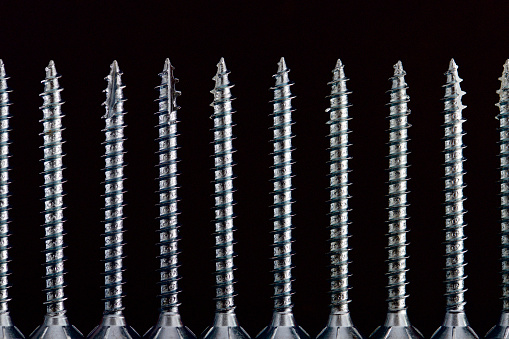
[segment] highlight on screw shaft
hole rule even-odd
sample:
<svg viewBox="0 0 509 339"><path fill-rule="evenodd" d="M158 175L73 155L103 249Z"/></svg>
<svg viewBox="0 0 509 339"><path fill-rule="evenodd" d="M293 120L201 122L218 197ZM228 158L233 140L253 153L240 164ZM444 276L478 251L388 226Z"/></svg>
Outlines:
<svg viewBox="0 0 509 339"><path fill-rule="evenodd" d="M63 129L61 120L64 116L61 110L62 103L61 94L62 89L59 84L60 75L57 73L54 62L51 60L46 70L46 77L44 81L44 91L41 95L44 101L42 108L43 117L41 121L43 125L44 175L44 209L45 249L45 271L46 315L44 323L31 334L29 338L83 338L82 334L69 324L65 316L66 310L64 306L65 297L64 292L64 252L65 245L63 240L64 230L64 208L63 199L65 195L63 189L64 180L63 175L63 164L62 133Z"/></svg>
<svg viewBox="0 0 509 339"><path fill-rule="evenodd" d="M444 138L445 170L445 248L446 296L446 313L443 325L433 335L433 339L454 337L459 338L477 338L475 332L470 328L464 311L465 301L464 294L466 290L464 282L466 278L464 270L466 263L464 257L466 250L464 244L465 237L464 232L465 224L464 220L465 210L462 204L466 199L463 193L464 183L463 178L464 174L463 165L464 160L463 153L463 123L462 110L467 107L462 104L461 98L466 93L461 90L460 84L461 80L458 74L458 67L452 58L448 70L445 74L447 78L445 86L444 107L444 128L445 134Z"/></svg>
<svg viewBox="0 0 509 339"><path fill-rule="evenodd" d="M159 74L161 81L158 100L159 110L156 114L158 118L158 141L159 173L158 181L159 185L159 230L160 292L160 303L161 309L158 323L147 332L143 337L152 339L173 338L195 338L195 336L188 328L183 325L180 317L178 295L180 291L178 287L179 276L178 271L179 264L178 257L178 230L180 225L178 219L178 199L177 194L178 186L177 179L178 175L177 166L178 161L177 152L178 147L177 140L177 111L180 107L175 102L180 93L175 87L179 80L174 77L174 68L169 59L165 60L163 72Z"/></svg>
<svg viewBox="0 0 509 339"><path fill-rule="evenodd" d="M8 287L9 289L8 277L10 273L8 268L9 258L9 225L10 221L9 216L9 208L10 210L9 199L10 195L9 190L9 160L10 156L9 149L10 141L9 134L10 130L9 125L9 120L11 117L9 110L10 103L9 98L10 89L8 88L7 81L9 78L6 73L4 63L0 59L0 333L4 333L4 338L24 338L23 334L13 324L9 314L9 304Z"/></svg>
<svg viewBox="0 0 509 339"><path fill-rule="evenodd" d="M408 164L408 130L411 125L407 122L410 112L408 105L410 98L407 93L408 86L405 81L406 74L400 60L394 66L394 75L389 79L392 83L390 92L389 137L389 153L388 158L389 162L388 199L388 244L386 248L388 252L388 268L387 272L388 282L387 286L388 296L388 310L385 323L374 331L370 338L423 338L422 334L410 324L406 311L407 307L405 302L407 297L406 290L407 281L406 277L407 241L406 236L408 232L407 225L408 218L407 213L408 202L407 198Z"/></svg>
<svg viewBox="0 0 509 339"><path fill-rule="evenodd" d="M350 184L348 177L350 171L349 166L350 157L348 151L350 144L348 138L349 132L348 123L350 119L348 110L351 105L348 101L348 96L351 92L347 88L346 84L349 79L345 75L344 66L339 58L332 72L333 76L332 82L327 83L331 86L330 107L325 111L329 113L329 151L329 184L330 223L329 227L330 233L329 241L330 245L330 293L331 297L329 321L327 325L318 336L319 339L348 338L363 338L353 325L350 316L348 305L350 301L348 294L349 286L348 280L349 251L348 243L350 222L348 201L350 197L348 190Z"/></svg>
<svg viewBox="0 0 509 339"><path fill-rule="evenodd" d="M289 70L283 57L278 63L278 69L275 75L275 85L272 89L274 93L273 108L273 149L274 173L273 182L274 188L272 193L273 197L273 232L274 240L273 245L274 255L273 259L274 271L274 306L271 324L259 333L257 337L261 339L269 338L273 339L286 338L309 338L308 334L300 327L296 325L292 311L293 305L291 300L292 290L292 248L292 199L291 195L292 189L292 145L291 141L293 136L291 129L292 123L292 108L291 101L293 97L290 90L291 83L289 79Z"/></svg>
<svg viewBox="0 0 509 339"><path fill-rule="evenodd" d="M103 104L106 112L104 116L105 122L105 157L104 180L105 194L104 222L105 226L104 240L105 244L104 248L105 258L104 263L105 267L104 274L105 283L104 288L105 293L104 302L104 312L102 323L89 334L87 338L139 338L138 334L129 326L127 326L123 314L124 308L122 302L124 295L122 289L124 283L123 276L124 267L123 263L125 242L123 238L124 230L123 224L124 216L123 210L124 204L124 166L124 156L125 152L124 145L125 138L124 133L125 124L123 119L126 112L123 105L126 100L123 96L124 86L121 79L122 73L119 68L116 60L110 65L110 72L106 79L108 83L106 90L106 100Z"/></svg>
<svg viewBox="0 0 509 339"><path fill-rule="evenodd" d="M230 90L233 86L228 79L229 73L223 57L217 65L217 72L213 79L216 85L211 92L214 97L212 105L214 112L211 117L214 125L213 131L214 137L214 166L215 234L215 274L216 306L214 323L202 333L201 337L209 339L214 338L249 338L249 336L239 325L234 312L235 308L234 299L234 266L233 262L234 256L233 245L234 217L233 208L234 204L233 195L234 190L233 183L233 147L232 142L234 138L232 130L233 125L232 118L233 111L232 104L233 97Z"/></svg>
<svg viewBox="0 0 509 339"><path fill-rule="evenodd" d="M499 120L500 146L499 156L500 160L500 181L501 189L500 193L501 229L501 259L502 269L501 273L502 279L502 309L499 321L486 335L486 339L496 339L509 338L509 58L504 65L502 75L499 79L501 82L501 86L497 93L499 96L499 101L496 105L500 111L496 118Z"/></svg>

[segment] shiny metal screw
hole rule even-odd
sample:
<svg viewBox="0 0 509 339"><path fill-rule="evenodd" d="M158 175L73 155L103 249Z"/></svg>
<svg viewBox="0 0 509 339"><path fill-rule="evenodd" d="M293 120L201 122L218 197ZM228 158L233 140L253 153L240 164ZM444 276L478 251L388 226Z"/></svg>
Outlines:
<svg viewBox="0 0 509 339"><path fill-rule="evenodd" d="M44 173L44 179L45 231L45 260L46 300L47 310L43 324L36 329L29 338L47 338L56 339L83 338L83 336L74 326L70 325L65 313L64 302L66 298L64 294L64 256L63 251L65 247L63 240L64 231L63 200L64 194L62 185L64 181L63 174L62 127L61 120L63 116L61 109L62 103L60 93L63 89L58 85L60 76L56 71L54 62L52 60L46 69L46 77L44 81L44 91L41 95L44 101L42 108L43 116L42 122L44 127L43 135L44 141Z"/></svg>
<svg viewBox="0 0 509 339"><path fill-rule="evenodd" d="M122 291L123 279L122 275L123 269L123 248L125 244L123 238L124 231L123 227L124 185L124 145L124 117L125 112L123 108L123 90L124 86L121 80L121 74L117 62L113 61L110 73L107 78L108 84L106 91L106 100L104 104L106 110L105 119L105 174L105 232L104 236L105 242L105 296L104 300L105 306L102 322L89 334L88 338L134 339L140 337L133 328L127 325L122 312L124 308L121 301L124 296Z"/></svg>
<svg viewBox="0 0 509 339"><path fill-rule="evenodd" d="M447 80L445 87L444 106L445 124L444 122L445 135L444 139L445 145L445 199L446 263L445 267L446 275L446 312L443 324L433 335L432 339L448 339L479 338L468 324L464 308L466 303L464 297L465 287L464 282L466 277L464 271L466 264L464 257L466 250L464 246L464 226L465 228L464 217L465 211L463 205L465 198L463 194L464 183L463 178L464 173L463 168L463 142L461 137L465 134L462 127L464 120L462 116L462 111L465 107L460 100L465 93L460 87L461 78L459 79L456 62L452 58L449 65L449 70L445 73Z"/></svg>
<svg viewBox="0 0 509 339"><path fill-rule="evenodd" d="M23 334L14 326L10 317L8 304L9 300L8 291L9 286L8 281L9 272L8 267L8 263L10 262L8 253L9 245L8 239L9 235L9 195L9 146L10 142L9 137L9 121L10 117L9 108L10 105L9 96L10 91L7 85L8 76L6 75L4 63L0 59L0 339L13 339L24 338Z"/></svg>
<svg viewBox="0 0 509 339"><path fill-rule="evenodd" d="M233 273L234 269L233 260L234 256L233 247L234 242L233 235L234 225L233 202L233 151L232 142L234 138L232 131L232 117L233 111L231 103L233 99L231 92L232 85L228 78L229 72L226 67L223 57L217 65L217 73L213 78L215 86L211 93L215 96L212 105L215 111L211 118L214 122L214 139L215 185L215 243L216 255L215 261L216 269L216 307L214 323L204 331L200 337L206 339L226 338L231 339L250 338L243 328L239 326L235 313L234 296L234 278Z"/></svg>
<svg viewBox="0 0 509 339"><path fill-rule="evenodd" d="M408 87L405 81L405 74L400 60L394 67L394 75L391 79L392 85L390 92L389 139L389 168L388 221L388 273L388 283L387 287L388 293L388 311L384 325L380 326L371 334L370 338L375 339L411 338L416 339L423 338L422 334L410 324L407 313L406 299L409 295L406 295L406 274L407 244L406 240L407 228L407 192L407 178L408 132L409 127L408 118L410 111L407 105L411 98L407 94Z"/></svg>
<svg viewBox="0 0 509 339"><path fill-rule="evenodd" d="M501 235L502 289L502 300L503 302L501 315L498 324L493 327L486 335L486 339L496 339L509 338L509 59L505 62L502 75L499 79L501 82L501 86L497 93L499 96L499 103L495 105L499 107L500 113L497 117L500 124L500 151L499 155L500 159L500 163L501 203L500 207L501 213Z"/></svg>
<svg viewBox="0 0 509 339"><path fill-rule="evenodd" d="M331 85L330 106L326 111L330 113L330 119L327 123L330 129L329 139L330 169L329 177L330 183L329 189L330 195L330 236L329 241L330 245L331 279L330 293L331 297L329 321L327 325L316 338L321 339L361 339L362 337L358 331L353 325L348 306L350 301L348 295L349 286L348 281L349 274L348 270L349 258L348 237L349 239L348 229L350 222L348 216L348 201L350 197L348 193L349 182L348 177L350 170L348 166L349 159L348 150L349 145L348 138L349 131L348 124L350 118L348 114L349 101L348 96L351 92L346 88L346 83L349 79L345 76L343 63L338 59L333 72L333 80L327 84Z"/></svg>
<svg viewBox="0 0 509 339"><path fill-rule="evenodd" d="M274 241L273 245L274 251L274 309L271 324L263 329L257 336L258 339L269 339L309 338L309 336L301 327L296 324L292 310L293 306L291 299L292 291L291 262L292 252L291 248L292 240L291 231L293 227L292 222L291 200L292 182L292 147L291 143L292 135L291 129L292 121L291 114L293 110L291 104L292 95L290 89L291 83L288 76L289 71L282 57L278 64L278 71L274 76L276 80L274 89L273 112L273 142L274 176L273 181L274 187L273 194L274 202L273 206L274 214L273 222L274 226Z"/></svg>
<svg viewBox="0 0 509 339"><path fill-rule="evenodd" d="M160 227L159 231L160 239L160 285L161 291L160 296L161 308L158 323L142 337L155 339L172 338L188 339L195 338L194 334L182 323L178 308L180 304L178 300L178 282L180 278L178 272L178 230L179 226L178 219L179 212L177 206L178 201L177 194L177 165L178 161L177 154L177 112L179 108L176 101L181 92L175 90L175 84L179 81L174 77L173 68L169 59L166 59L163 72L159 74L161 78L161 83L159 87L159 109L157 113L159 121L158 127L159 131L158 143L159 147L159 219Z"/></svg>

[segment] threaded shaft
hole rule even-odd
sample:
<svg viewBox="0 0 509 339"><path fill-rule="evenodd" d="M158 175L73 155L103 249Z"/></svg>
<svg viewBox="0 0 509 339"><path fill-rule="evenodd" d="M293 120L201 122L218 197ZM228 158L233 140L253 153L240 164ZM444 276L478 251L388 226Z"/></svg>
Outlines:
<svg viewBox="0 0 509 339"><path fill-rule="evenodd" d="M180 278L178 272L178 231L179 225L178 218L179 212L177 206L178 201L177 194L177 165L178 161L177 156L177 112L179 108L176 103L176 99L181 93L175 90L175 84L179 81L174 76L173 72L174 68L171 64L169 59L166 60L163 72L159 74L161 81L159 88L159 109L157 113L159 120L159 138L157 139L159 146L159 219L160 227L159 231L160 243L160 293L161 311L178 313L178 292L178 282Z"/></svg>
<svg viewBox="0 0 509 339"><path fill-rule="evenodd" d="M290 70L286 66L285 61L282 57L278 65L278 72L274 76L276 80L274 89L273 112L273 157L274 161L273 196L274 202L273 206L274 240L273 246L274 252L274 312L291 312L293 305L291 300L292 290L292 280L291 271L292 267L291 258L293 254L291 249L292 239L292 202L291 195L292 185L291 181L292 175L292 149L291 140L293 136L291 130L292 121L291 116L292 111L290 85L288 74Z"/></svg>
<svg viewBox="0 0 509 339"><path fill-rule="evenodd" d="M406 309L405 301L407 297L406 292L406 261L407 257L406 250L407 244L406 240L407 226L407 181L408 129L410 125L407 121L407 117L410 113L407 104L410 99L406 92L408 88L404 78L406 74L400 60L394 67L394 75L391 79L392 85L390 92L389 139L389 166L388 170L389 174L388 213L388 253L388 283L387 287L388 293L388 310L394 312Z"/></svg>
<svg viewBox="0 0 509 339"><path fill-rule="evenodd" d="M58 85L60 76L56 71L54 62L51 60L46 70L46 77L44 81L44 91L41 95L44 101L42 108L43 116L42 122L44 127L43 135L44 141L44 186L45 222L44 226L45 230L45 256L46 302L48 315L61 315L65 313L64 302L64 257L63 250L65 246L63 240L64 229L63 202L64 195L62 185L64 181L63 174L62 130L63 131L61 120L64 116L61 111L62 103L60 93L63 89Z"/></svg>
<svg viewBox="0 0 509 339"><path fill-rule="evenodd" d="M349 261L348 256L348 240L349 236L348 229L350 222L348 216L349 209L348 204L349 195L348 190L349 183L348 178L349 169L348 164L349 159L348 150L349 145L348 138L349 131L348 126L349 117L348 112L348 96L349 92L346 86L347 79L344 73L344 66L339 59L333 71L333 80L327 84L331 85L330 106L326 111L331 115L328 123L330 130L329 138L330 144L330 172L329 176L330 184L329 188L330 194L330 239L331 284L330 288L331 300L331 313L349 313L348 305L350 301L348 297L348 279L349 275L348 268Z"/></svg>
<svg viewBox="0 0 509 339"><path fill-rule="evenodd" d="M8 278L9 272L8 267L9 257L8 253L9 245L8 241L9 233L9 200L9 177L8 173L9 169L9 146L10 142L9 137L9 118L10 120L9 107L10 103L8 95L10 91L7 85L7 79L9 79L5 72L4 62L0 59L0 314L8 313L8 287L9 289Z"/></svg>
<svg viewBox="0 0 509 339"><path fill-rule="evenodd" d="M445 269L446 273L446 311L459 312L464 310L465 301L464 296L465 289L464 282L466 277L464 271L466 264L464 260L465 249L464 244L465 237L464 232L464 217L465 211L463 205L465 198L463 194L464 185L463 180L464 173L463 168L463 150L464 146L462 140L463 133L462 125L465 120L462 117L462 111L465 107L461 101L461 97L465 94L460 87L461 80L458 75L456 63L452 59L448 70L445 74L448 80L445 86L444 106L445 121L444 125L445 133L444 139L445 143L445 201L446 261Z"/></svg>
<svg viewBox="0 0 509 339"><path fill-rule="evenodd" d="M503 312L509 312L509 59L504 65L504 69L502 75L499 79L501 82L501 87L497 92L500 98L498 105L500 113L497 117L500 123L500 151L499 155L500 159L501 206L500 204L501 216L501 237L502 289Z"/></svg>
<svg viewBox="0 0 509 339"><path fill-rule="evenodd" d="M108 84L106 91L106 100L104 104L106 109L105 120L105 171L105 232L104 236L105 242L105 286L105 300L105 314L121 313L123 309L122 302L123 295L122 286L124 282L122 277L123 267L123 248L125 244L123 240L123 208L124 204L123 197L125 191L123 186L124 176L123 172L124 166L124 129L125 125L123 118L125 112L123 108L123 90L124 86L120 80L122 75L115 60L111 66L111 71L107 78Z"/></svg>
<svg viewBox="0 0 509 339"><path fill-rule="evenodd" d="M233 247L234 243L233 234L234 228L233 221L234 217L233 210L234 203L233 198L233 167L234 163L232 157L233 151L232 142L234 138L232 131L232 117L233 111L231 103L233 99L231 92L232 85L228 79L229 71L227 70L223 57L217 65L217 73L214 77L215 86L211 93L215 96L212 105L215 113L211 116L214 122L214 168L215 178L214 182L215 192L215 249L216 255L215 259L216 297L216 312L227 312L235 310L234 299L234 267L233 260L234 256Z"/></svg>

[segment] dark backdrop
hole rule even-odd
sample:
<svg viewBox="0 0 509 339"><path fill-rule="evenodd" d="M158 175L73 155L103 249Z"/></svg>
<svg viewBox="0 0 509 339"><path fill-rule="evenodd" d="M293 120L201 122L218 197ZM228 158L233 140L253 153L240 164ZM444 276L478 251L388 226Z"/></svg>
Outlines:
<svg viewBox="0 0 509 339"><path fill-rule="evenodd" d="M506 1L482 1L477 3L464 1L422 2L310 2L284 1L264 2L108 1L19 1L0 4L0 57L4 60L12 90L12 165L11 310L13 320L27 336L42 321L44 313L42 234L42 164L40 110L44 68L52 58L62 78L65 137L66 217L68 317L85 334L99 323L102 313L102 235L103 125L105 76L115 58L124 74L127 117L126 219L127 259L125 313L128 322L142 334L156 322L158 313L156 209L156 110L157 87L165 58L170 57L180 82L179 138L181 217L181 311L185 324L198 334L213 321L213 225L211 120L212 80L219 59L224 56L235 87L235 154L236 218L237 314L241 324L254 337L271 318L271 196L270 91L279 58L283 55L292 71L295 115L295 202L294 312L298 323L314 336L326 323L328 314L327 199L327 106L328 82L337 57L344 61L351 97L351 169L352 271L351 311L354 322L365 336L384 322L386 310L385 271L387 150L388 79L393 73L392 65L401 59L407 74L411 111L410 200L409 318L428 337L441 324L444 314L443 177L442 87L450 58L454 56L464 83L466 163L467 248L467 313L472 326L481 336L497 321L500 309L499 218L496 102L503 62L509 57Z"/></svg>

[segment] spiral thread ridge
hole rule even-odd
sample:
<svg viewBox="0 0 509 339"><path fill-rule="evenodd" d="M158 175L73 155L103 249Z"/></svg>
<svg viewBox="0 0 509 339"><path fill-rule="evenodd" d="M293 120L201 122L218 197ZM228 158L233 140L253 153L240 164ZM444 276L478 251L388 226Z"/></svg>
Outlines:
<svg viewBox="0 0 509 339"><path fill-rule="evenodd" d="M212 117L214 125L213 131L214 137L214 166L215 234L215 262L216 312L233 312L235 308L234 301L235 294L234 289L234 265L233 260L235 255L233 249L234 241L233 237L234 227L233 223L234 219L233 208L234 204L233 195L234 190L233 183L233 169L234 163L232 158L233 152L232 142L234 138L232 131L232 113L233 115L231 89L234 85L228 79L229 72L226 67L224 59L222 57L217 66L217 73L213 78L215 86L211 93L215 96L211 106L215 109Z"/></svg>
<svg viewBox="0 0 509 339"><path fill-rule="evenodd" d="M291 259L293 255L291 247L292 241L292 200L291 196L292 186L292 147L291 140L293 136L291 131L292 121L291 115L293 110L291 104L292 97L290 89L291 83L288 76L289 71L283 57L278 64L278 71L274 76L275 80L273 107L273 156L274 164L273 168L274 174L273 183L274 187L273 194L273 232L274 240L273 244L274 278L274 312L291 312L293 305L291 300L292 290L292 278L291 274L292 264Z"/></svg>
<svg viewBox="0 0 509 339"><path fill-rule="evenodd" d="M444 106L445 123L444 124L445 134L444 138L445 146L444 152L445 156L445 232L446 262L445 267L446 277L445 281L446 287L446 311L460 312L464 310L465 300L464 295L466 291L464 282L466 277L464 270L466 264L464 257L466 250L464 246L465 237L464 232L465 223L464 218L465 210L462 203L466 200L463 194L464 183L463 178L464 173L463 166L463 151L464 145L462 139L464 134L462 126L465 121L462 117L462 111L465 107L460 100L465 93L460 87L461 78L459 78L456 63L451 59L449 70L445 73L447 80L445 87Z"/></svg>
<svg viewBox="0 0 509 339"><path fill-rule="evenodd" d="M348 127L348 121L351 119L348 114L348 108L351 106L348 101L348 96L351 92L346 88L346 83L349 79L344 75L344 66L339 59L333 71L333 80L327 84L331 85L330 106L326 111L330 116L328 123L330 131L328 136L330 144L329 152L330 156L329 190L330 196L330 227L330 274L331 313L349 313L348 305L350 301L348 295L349 286L348 279L350 275L348 271L349 259L348 254L350 250L348 243L349 234L348 229L350 223L348 215L350 210L348 206L349 195L348 188L350 184L348 177L350 170L347 164L351 158L348 153L348 134L351 132Z"/></svg>
<svg viewBox="0 0 509 339"><path fill-rule="evenodd" d="M503 312L509 312L509 59L504 65L504 69L502 75L499 79L501 82L501 87L497 92L500 98L498 105L500 112L497 116L500 124L499 130L500 136L500 151L499 155L500 159L500 174L501 194L500 192L501 203L500 207L501 213L501 238L502 292Z"/></svg>
<svg viewBox="0 0 509 339"><path fill-rule="evenodd" d="M407 242L406 237L407 231L407 209L408 205L407 198L408 191L407 186L408 177L407 172L408 165L407 161L408 151L407 145L408 141L408 129L410 125L408 121L409 110L407 104L410 100L407 91L408 87L405 81L405 73L400 60L394 67L394 76L390 79L392 83L390 92L389 139L389 153L388 158L389 162L388 199L388 244L386 248L388 252L388 270L387 274L388 278L387 288L388 292L388 311L395 312L406 309L406 276L406 261L408 257L406 252Z"/></svg>
<svg viewBox="0 0 509 339"><path fill-rule="evenodd" d="M5 68L2 60L0 60L0 314L9 312L8 305L9 298L8 293L9 284L8 281L9 272L8 268L9 258L8 251L10 247L8 242L9 232L9 186L9 146L10 142L9 137L9 121L10 117L9 108L10 104L9 97L10 90L7 85L8 77L5 72Z"/></svg>
<svg viewBox="0 0 509 339"><path fill-rule="evenodd" d="M124 86L120 80L122 75L115 60L111 66L110 74L106 78L108 85L106 91L106 100L104 104L106 111L105 118L105 166L104 170L105 176L105 209L105 231L104 236L105 244L104 248L105 254L105 269L104 273L105 279L105 296L103 300L105 304L104 314L119 314L124 309L122 303L123 294L122 289L124 282L122 274L124 257L123 248L125 244L123 237L124 231L123 227L124 185L124 141L124 116L125 112L123 106L124 101L123 94Z"/></svg>
<svg viewBox="0 0 509 339"><path fill-rule="evenodd" d="M46 68L46 77L44 81L44 91L41 95L44 102L41 108L43 115L42 124L43 122L44 156L43 160L44 164L44 215L45 221L44 225L45 235L43 239L45 243L45 271L46 289L45 287L47 315L61 315L65 313L64 302L66 298L64 294L64 263L65 259L63 253L65 246L63 240L64 231L63 200L64 195L63 188L63 168L62 133L63 129L61 120L64 116L61 110L62 103L61 94L62 89L59 84L60 75L56 71L54 62L52 60Z"/></svg>
<svg viewBox="0 0 509 339"><path fill-rule="evenodd" d="M176 103L176 99L181 93L175 89L175 84L179 81L174 76L174 68L167 58L163 72L159 74L162 83L159 87L159 97L158 123L159 136L157 140L159 147L158 153L159 157L159 222L160 226L159 230L160 264L160 293L161 311L177 313L180 304L178 300L178 281L180 277L178 273L179 264L178 259L178 229L180 225L178 221L178 202L177 191L178 187L177 180L177 165L178 161L177 154L178 147L177 142L177 112L179 108Z"/></svg>

